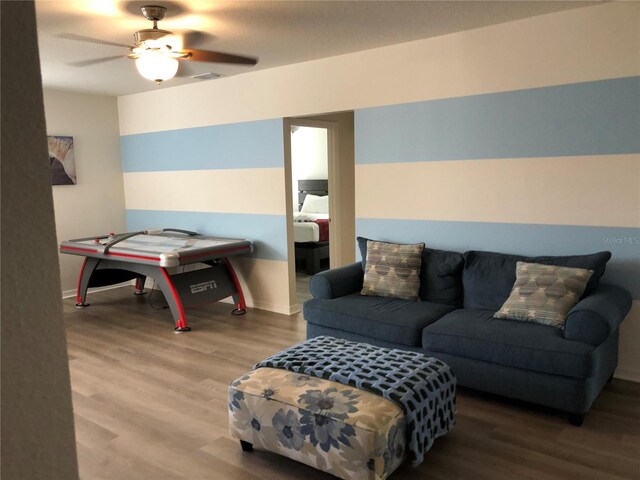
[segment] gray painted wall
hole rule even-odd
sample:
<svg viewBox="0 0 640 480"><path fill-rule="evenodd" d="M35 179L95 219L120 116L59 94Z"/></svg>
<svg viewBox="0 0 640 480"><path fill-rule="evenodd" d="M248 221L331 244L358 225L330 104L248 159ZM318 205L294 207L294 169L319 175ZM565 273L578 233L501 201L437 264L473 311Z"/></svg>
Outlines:
<svg viewBox="0 0 640 480"><path fill-rule="evenodd" d="M50 171L48 167L44 112L35 21L35 9L32 1L0 2L1 30L2 110L1 129L2 154L1 173L1 257L2 261L1 394L2 425L1 460L2 478L6 480L77 479L78 475L68 362L63 323Z"/></svg>

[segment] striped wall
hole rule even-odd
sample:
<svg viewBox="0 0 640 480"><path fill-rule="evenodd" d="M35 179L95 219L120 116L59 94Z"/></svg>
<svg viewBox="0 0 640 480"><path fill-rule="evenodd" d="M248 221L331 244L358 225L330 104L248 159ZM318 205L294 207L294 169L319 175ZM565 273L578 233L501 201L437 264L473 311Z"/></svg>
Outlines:
<svg viewBox="0 0 640 480"><path fill-rule="evenodd" d="M356 209L358 234L375 238L392 238L402 241L424 241L439 248L494 250L526 254L574 254L610 250L614 254L605 278L628 288L636 300L640 298L640 76L623 78L356 110L355 121L357 198Z"/></svg>
<svg viewBox="0 0 640 480"><path fill-rule="evenodd" d="M356 173L356 234L371 238L404 242L425 242L429 247L462 251L474 249L533 255L572 255L608 250L613 253L603 280L627 288L635 300L627 331L637 331L640 294L640 75L547 87L450 98L362 109L355 111ZM637 380L637 366L625 365L619 375ZM625 338L623 329L622 352L631 351L633 339Z"/></svg>
<svg viewBox="0 0 640 480"><path fill-rule="evenodd" d="M358 110L357 131L358 163L384 163L511 158L544 157L637 153L640 140L638 133L640 76L630 77L479 95L476 95Z"/></svg>
<svg viewBox="0 0 640 480"><path fill-rule="evenodd" d="M288 260L287 253L283 130L282 119L248 122L127 135L121 136L121 151L123 163L127 226L128 231L158 227L171 227L192 230L204 234L235 238L247 238L254 242L255 250L251 257L236 257L231 260L238 271L249 306L289 313Z"/></svg>

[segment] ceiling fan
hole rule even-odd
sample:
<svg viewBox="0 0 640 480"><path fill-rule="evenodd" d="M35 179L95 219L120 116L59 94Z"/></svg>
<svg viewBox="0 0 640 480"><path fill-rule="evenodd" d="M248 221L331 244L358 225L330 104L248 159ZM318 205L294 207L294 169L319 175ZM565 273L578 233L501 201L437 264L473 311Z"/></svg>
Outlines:
<svg viewBox="0 0 640 480"><path fill-rule="evenodd" d="M257 63L257 59L253 58L212 51L193 49L178 49L176 43L176 36L170 31L158 28L158 22L164 18L167 11L165 7L157 5L146 5L141 8L142 14L149 20L153 22L153 28L139 30L134 33L134 46L130 46L72 34L63 34L59 37L94 43L128 48L130 52L127 57L134 60L138 71L144 78L154 81L158 84L174 77L178 71L179 60L187 60L201 62L237 64L252 66ZM77 62L71 65L78 66L85 66L121 58L122 55Z"/></svg>

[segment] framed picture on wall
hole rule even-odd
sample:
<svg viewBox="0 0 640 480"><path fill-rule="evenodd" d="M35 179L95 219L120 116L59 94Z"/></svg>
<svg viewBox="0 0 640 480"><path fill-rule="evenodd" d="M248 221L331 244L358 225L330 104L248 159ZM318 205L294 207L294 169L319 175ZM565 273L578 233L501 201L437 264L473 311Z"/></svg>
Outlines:
<svg viewBox="0 0 640 480"><path fill-rule="evenodd" d="M52 185L73 185L77 183L74 155L74 142L72 136L48 136L48 146L49 158L52 180Z"/></svg>

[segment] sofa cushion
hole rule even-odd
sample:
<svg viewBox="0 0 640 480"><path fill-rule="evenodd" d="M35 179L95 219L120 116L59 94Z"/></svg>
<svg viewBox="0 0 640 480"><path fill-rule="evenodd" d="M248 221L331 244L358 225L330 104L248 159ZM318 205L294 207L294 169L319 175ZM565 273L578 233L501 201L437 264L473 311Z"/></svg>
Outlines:
<svg viewBox="0 0 640 480"><path fill-rule="evenodd" d="M509 296L516 279L516 263L519 261L549 265L555 265L593 270L593 274L589 280L583 297L587 295L598 286L599 279L604 274L606 263L611 257L611 252L601 252L588 255L566 256L549 256L529 257L491 252L469 251L464 254L465 263L462 277L464 288L464 308L499 310Z"/></svg>
<svg viewBox="0 0 640 480"><path fill-rule="evenodd" d="M533 322L564 329L565 318L568 313L577 303L584 291L587 283L593 272L592 270L522 262L517 262L516 271L516 280L510 295L498 312L493 317L499 318Z"/></svg>
<svg viewBox="0 0 640 480"><path fill-rule="evenodd" d="M427 326L423 332L423 348L431 355L437 357L438 352L538 372L584 379L593 375L596 368L592 355L595 346L565 339L561 330L554 327L532 323L493 318L494 311L473 309L458 309L444 316L438 321Z"/></svg>
<svg viewBox="0 0 640 480"><path fill-rule="evenodd" d="M463 298L462 279L461 274L464 264L464 259L461 253L428 248L424 248L422 255L422 267L420 271L420 285L419 296L421 300L431 302L461 307ZM357 239L362 258L363 271L366 267L367 245L367 238L359 237Z"/></svg>
<svg viewBox="0 0 640 480"><path fill-rule="evenodd" d="M372 338L403 345L420 347L423 328L455 309L451 306L421 301L415 302L385 297L363 296L356 293L333 299L312 299L304 303L304 318L311 323L348 332L360 334Z"/></svg>
<svg viewBox="0 0 640 480"><path fill-rule="evenodd" d="M361 295L389 297L415 301L419 299L418 295L420 284L419 274L421 267L421 258L425 243L413 244L398 244L368 240L367 247L366 267L364 271L364 279Z"/></svg>

